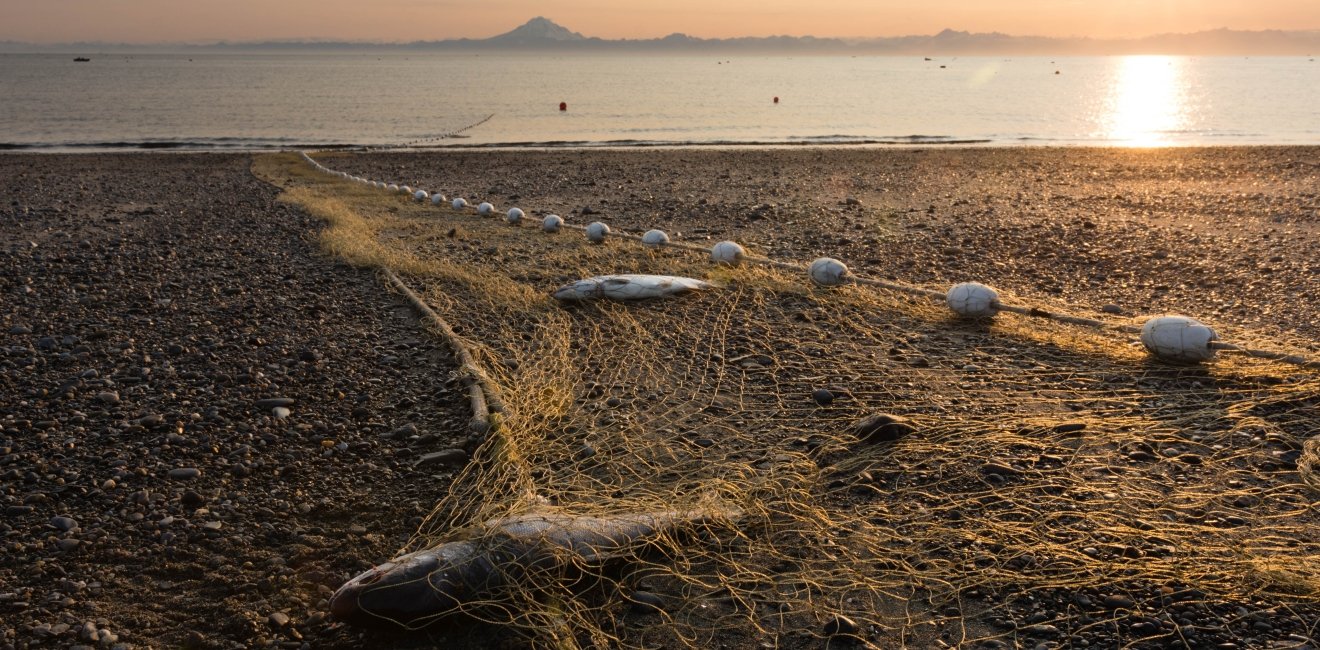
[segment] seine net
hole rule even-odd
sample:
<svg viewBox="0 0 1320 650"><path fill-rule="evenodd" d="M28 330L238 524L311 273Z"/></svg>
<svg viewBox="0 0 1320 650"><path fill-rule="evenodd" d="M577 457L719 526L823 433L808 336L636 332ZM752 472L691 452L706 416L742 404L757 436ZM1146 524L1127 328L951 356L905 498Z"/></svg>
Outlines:
<svg viewBox="0 0 1320 650"><path fill-rule="evenodd" d="M1207 366L1178 367L1155 362L1123 335L1007 315L990 322L963 322L932 301L860 286L816 288L801 273L758 266L716 267L700 254L612 238L592 245L576 230L542 234L538 217L515 227L501 219L419 205L339 181L305 178L303 191L348 205L369 226L371 244L472 351L504 407L495 426L404 551L494 534L481 523L536 511L603 518L675 512L674 522L596 562L560 548L557 560L505 570L508 585L463 608L475 618L518 627L539 644L699 647L734 639L764 639L786 647L851 636L884 646L1014 644L1033 632L1022 622L1036 601L1073 595L1046 623L1064 631L1111 625L1130 643L1142 637L1126 622L1131 612L1176 601L1261 603L1314 620L1320 600L1320 534L1314 504L1320 372L1228 355ZM617 273L680 275L710 280L718 289L641 302L557 304L548 292L575 279ZM880 413L898 418L897 440L859 432L858 423ZM1177 632L1155 628L1144 636L1169 640Z"/></svg>

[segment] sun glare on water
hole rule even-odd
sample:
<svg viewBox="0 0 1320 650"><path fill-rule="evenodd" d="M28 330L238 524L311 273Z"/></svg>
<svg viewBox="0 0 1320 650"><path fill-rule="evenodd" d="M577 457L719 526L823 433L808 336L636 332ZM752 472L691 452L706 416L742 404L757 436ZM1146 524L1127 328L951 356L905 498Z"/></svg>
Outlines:
<svg viewBox="0 0 1320 650"><path fill-rule="evenodd" d="M1136 147L1157 147L1172 144L1170 137L1186 126L1185 79L1179 58L1163 56L1128 56L1117 61L1110 97L1106 132L1108 139L1118 144Z"/></svg>

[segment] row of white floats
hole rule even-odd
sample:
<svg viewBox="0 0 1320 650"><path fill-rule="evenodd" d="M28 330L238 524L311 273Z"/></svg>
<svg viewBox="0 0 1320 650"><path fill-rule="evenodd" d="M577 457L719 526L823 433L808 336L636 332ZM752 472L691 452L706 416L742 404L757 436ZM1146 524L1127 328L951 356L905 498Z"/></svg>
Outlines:
<svg viewBox="0 0 1320 650"><path fill-rule="evenodd" d="M1161 316L1147 320L1140 329L1140 341L1150 353L1163 360L1182 363L1198 363L1213 359L1217 348L1230 346L1217 345L1218 336L1211 328L1196 320L1185 316ZM962 318L976 319L991 318L1004 308L995 289L980 283L966 282L952 286L943 296L948 308ZM471 208L465 198L457 197L450 200L440 193L433 193L403 185L370 180L326 167L304 152L301 157L319 171L363 185L393 193L409 195L419 203L429 202L436 207L448 201L453 210L462 211ZM811 282L824 287L842 286L857 281L844 263L834 258L818 258L806 268ZM722 241L709 248L711 259L718 264L737 265L745 261L768 261L750 257L741 245L732 241ZM587 239L593 243L602 243L611 232L608 224L598 221L584 227ZM657 248L670 244L670 239L664 231L653 228L641 236L641 241L646 247ZM566 225L562 217L551 213L542 219L542 231L549 233L557 233ZM527 216L522 209L515 207L505 212L505 220L511 224L520 224ZM496 211L490 202L482 202L475 206L477 215L490 216Z"/></svg>

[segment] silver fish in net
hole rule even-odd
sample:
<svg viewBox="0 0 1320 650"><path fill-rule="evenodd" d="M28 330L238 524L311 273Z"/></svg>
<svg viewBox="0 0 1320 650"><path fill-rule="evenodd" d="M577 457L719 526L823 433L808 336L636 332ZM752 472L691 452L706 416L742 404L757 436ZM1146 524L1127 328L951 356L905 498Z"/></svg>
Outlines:
<svg viewBox="0 0 1320 650"><path fill-rule="evenodd" d="M626 300L635 300L659 297L712 288L712 284L701 280L676 276L633 274L599 276L580 280L560 288L551 295L556 299L563 301L577 301L599 299Z"/></svg>
<svg viewBox="0 0 1320 650"><path fill-rule="evenodd" d="M358 625L391 623L413 629L454 613L511 606L514 595L569 582L610 562L636 557L650 544L675 533L740 516L736 511L703 512L647 512L604 517L568 514L553 510L544 510L488 521L472 530L470 537L403 555L366 571L344 584L331 598L330 611L339 620Z"/></svg>

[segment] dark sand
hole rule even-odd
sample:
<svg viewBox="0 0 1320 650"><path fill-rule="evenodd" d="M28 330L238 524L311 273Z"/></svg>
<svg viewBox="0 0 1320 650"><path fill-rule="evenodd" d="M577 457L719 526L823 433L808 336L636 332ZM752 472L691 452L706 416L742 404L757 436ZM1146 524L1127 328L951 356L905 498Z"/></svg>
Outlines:
<svg viewBox="0 0 1320 650"><path fill-rule="evenodd" d="M467 404L443 345L421 330L413 314L370 273L346 267L316 252L317 221L275 201L277 190L251 176L247 155L8 155L0 157L0 306L0 537L0 647L65 647L81 643L149 647L351 647L428 645L430 634L363 633L326 620L325 599L347 576L390 557L448 487L413 465L417 455L466 445ZM552 151L369 154L322 158L337 169L582 222L599 219L631 232L659 226L681 241L737 240L773 257L804 262L823 254L847 261L856 273L936 287L966 280L986 281L1029 303L1075 306L1077 315L1095 315L1106 305L1132 315L1178 311L1316 358L1320 327L1312 299L1320 291L1320 148L1236 148L1144 151L1061 149ZM1289 614L1250 612L1207 624L1218 639L1307 637L1316 625ZM279 418L257 400L292 398L289 417ZM760 640L728 638L729 647L755 647Z"/></svg>

